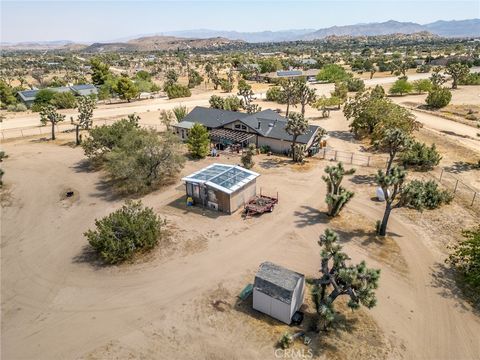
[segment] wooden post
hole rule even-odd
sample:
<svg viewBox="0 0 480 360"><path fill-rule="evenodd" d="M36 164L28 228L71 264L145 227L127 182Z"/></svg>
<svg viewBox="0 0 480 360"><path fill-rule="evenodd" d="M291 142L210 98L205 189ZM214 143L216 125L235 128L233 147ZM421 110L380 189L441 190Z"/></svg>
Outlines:
<svg viewBox="0 0 480 360"><path fill-rule="evenodd" d="M454 195L456 192L459 181L457 178L454 190Z"/></svg>
<svg viewBox="0 0 480 360"><path fill-rule="evenodd" d="M443 175L444 170L443 167L440 175L439 182L441 182Z"/></svg>
<svg viewBox="0 0 480 360"><path fill-rule="evenodd" d="M335 162L337 159L337 150L335 150L334 159Z"/></svg>
<svg viewBox="0 0 480 360"><path fill-rule="evenodd" d="M477 193L475 191L472 199L471 206L473 206Z"/></svg>
<svg viewBox="0 0 480 360"><path fill-rule="evenodd" d="M353 160L354 154L352 151L351 160L351 164L353 164Z"/></svg>
<svg viewBox="0 0 480 360"><path fill-rule="evenodd" d="M370 156L368 156L367 161L367 167L371 166L370 165Z"/></svg>

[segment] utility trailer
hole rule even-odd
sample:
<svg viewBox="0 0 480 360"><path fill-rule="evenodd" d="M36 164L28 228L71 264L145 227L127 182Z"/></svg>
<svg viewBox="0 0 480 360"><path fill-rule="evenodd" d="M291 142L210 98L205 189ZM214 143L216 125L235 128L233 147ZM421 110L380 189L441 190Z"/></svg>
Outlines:
<svg viewBox="0 0 480 360"><path fill-rule="evenodd" d="M259 214L262 214L266 212L272 212L275 206L278 202L278 192L276 197L272 197L264 195L261 192L260 194L251 199L246 205L245 203L244 211L246 217Z"/></svg>

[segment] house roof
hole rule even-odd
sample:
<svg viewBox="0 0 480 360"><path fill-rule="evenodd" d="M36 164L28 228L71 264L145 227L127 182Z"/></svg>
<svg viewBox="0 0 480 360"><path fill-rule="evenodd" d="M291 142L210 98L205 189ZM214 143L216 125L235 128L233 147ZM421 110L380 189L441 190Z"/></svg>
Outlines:
<svg viewBox="0 0 480 360"><path fill-rule="evenodd" d="M211 128L216 128L221 127L236 120L249 116L248 114L237 112L218 109L202 107L197 106L184 118L182 122L186 121L190 122L203 124L205 126Z"/></svg>
<svg viewBox="0 0 480 360"><path fill-rule="evenodd" d="M299 280L303 279L304 275L285 268L270 262L263 262L260 266L254 281L254 289L260 292L287 304L291 304L293 293L297 285Z"/></svg>
<svg viewBox="0 0 480 360"><path fill-rule="evenodd" d="M257 173L239 166L226 164L221 164L215 163L192 174L182 179L185 182L205 184L209 186L217 189L225 193L230 194L234 192L255 179L260 175Z"/></svg>
<svg viewBox="0 0 480 360"><path fill-rule="evenodd" d="M98 94L97 88L93 85L89 84L83 85L77 85L60 87L46 88L51 91L60 93L67 92L71 91L78 95L84 96L92 94ZM26 90L17 92L18 96L24 101L34 101L40 89L36 89L34 90Z"/></svg>
<svg viewBox="0 0 480 360"><path fill-rule="evenodd" d="M209 128L218 128L235 121L240 121L258 134L264 137L286 141L292 141L292 136L287 133L285 129L287 118L270 109L261 111L254 114L250 114L202 107L196 107L176 126L180 126L184 121L200 123ZM301 135L297 138L297 142L301 144L307 144L318 131L320 127L315 125L309 125L309 128L305 134Z"/></svg>

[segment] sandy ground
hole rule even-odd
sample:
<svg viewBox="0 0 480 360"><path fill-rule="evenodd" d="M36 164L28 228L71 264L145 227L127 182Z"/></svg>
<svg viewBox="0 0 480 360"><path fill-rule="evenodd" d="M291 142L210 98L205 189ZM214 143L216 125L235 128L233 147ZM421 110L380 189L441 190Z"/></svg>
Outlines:
<svg viewBox="0 0 480 360"><path fill-rule="evenodd" d="M316 358L361 359L394 358L419 359L476 359L480 351L480 321L474 310L461 296L444 264L447 242L457 239L461 227L473 225L478 216L456 202L441 210L421 214L401 210L391 216L388 239L380 240L371 234L375 221L381 218L383 205L371 200L375 189L372 178L375 168L361 168L345 185L358 191L341 218L331 221L323 215L325 187L321 179L326 161L312 159L304 166L292 165L283 158L259 156L254 169L262 174L257 183L264 193L279 193L280 203L272 214L246 220L238 213L228 216L195 208L187 210L184 205L184 188L180 182L144 197L142 201L168 220L172 235L170 240L147 257L132 264L105 268L93 260L82 233L93 226L94 219L104 216L121 205L122 201L104 183L101 172L89 172L85 168L81 149L71 147L72 134L62 134L56 143L27 139L2 144L9 157L4 161L6 189L3 195L2 226L2 358L9 359L122 359L126 358L213 359L275 359L275 343L287 328L250 310L248 305L237 304L235 296L247 284L262 261L269 260L312 276L318 275L319 259L318 237L327 226L338 230L353 261L367 260L369 264L382 270L377 307L351 315L346 311L345 326L337 331L315 337L311 348ZM331 118L312 121L323 125L331 134L330 145L353 151L365 151L364 146L352 138L341 112L333 112ZM203 167L213 160L188 161L182 176ZM221 162L238 163L238 157L230 155L219 158ZM68 188L77 194L70 200L62 196ZM460 214L462 222L452 219L452 214ZM222 310L211 307L219 299ZM438 224L442 224L443 236L438 236Z"/></svg>

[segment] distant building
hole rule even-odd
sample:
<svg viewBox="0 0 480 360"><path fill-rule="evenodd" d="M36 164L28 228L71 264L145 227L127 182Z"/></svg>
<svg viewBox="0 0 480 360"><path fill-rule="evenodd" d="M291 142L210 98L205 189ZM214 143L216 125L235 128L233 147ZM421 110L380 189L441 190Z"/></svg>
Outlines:
<svg viewBox="0 0 480 360"><path fill-rule="evenodd" d="M253 307L254 309L270 316L287 324L290 324L293 316L302 306L304 299L305 277L304 275L290 270L270 262L265 262L261 264L255 277L253 291Z"/></svg>
<svg viewBox="0 0 480 360"><path fill-rule="evenodd" d="M94 85L90 84L84 84L82 85L76 85L61 87L48 88L48 90L59 93L68 92L72 92L76 96L81 96L98 95L98 89ZM38 93L41 89L36 89L34 90L26 90L17 92L17 98L20 100L28 107L32 106Z"/></svg>
<svg viewBox="0 0 480 360"><path fill-rule="evenodd" d="M249 144L255 144L257 147L268 146L273 153L286 154L290 152L292 144L292 136L286 132L285 128L287 121L285 117L270 109L264 110L254 114L244 113L196 106L180 123L174 125L175 132L181 139L186 140L188 136L189 129L196 123L204 125L209 131L210 137L216 148L221 150L230 145L240 145L245 148ZM306 133L297 137L297 143L305 146L307 152L311 155L317 152L319 148L320 136L321 127L314 125L310 125Z"/></svg>
<svg viewBox="0 0 480 360"><path fill-rule="evenodd" d="M282 78L292 78L305 77L309 81L315 81L318 73L320 69L310 69L306 70L284 70L268 73L260 74L259 78L267 82L275 82Z"/></svg>

